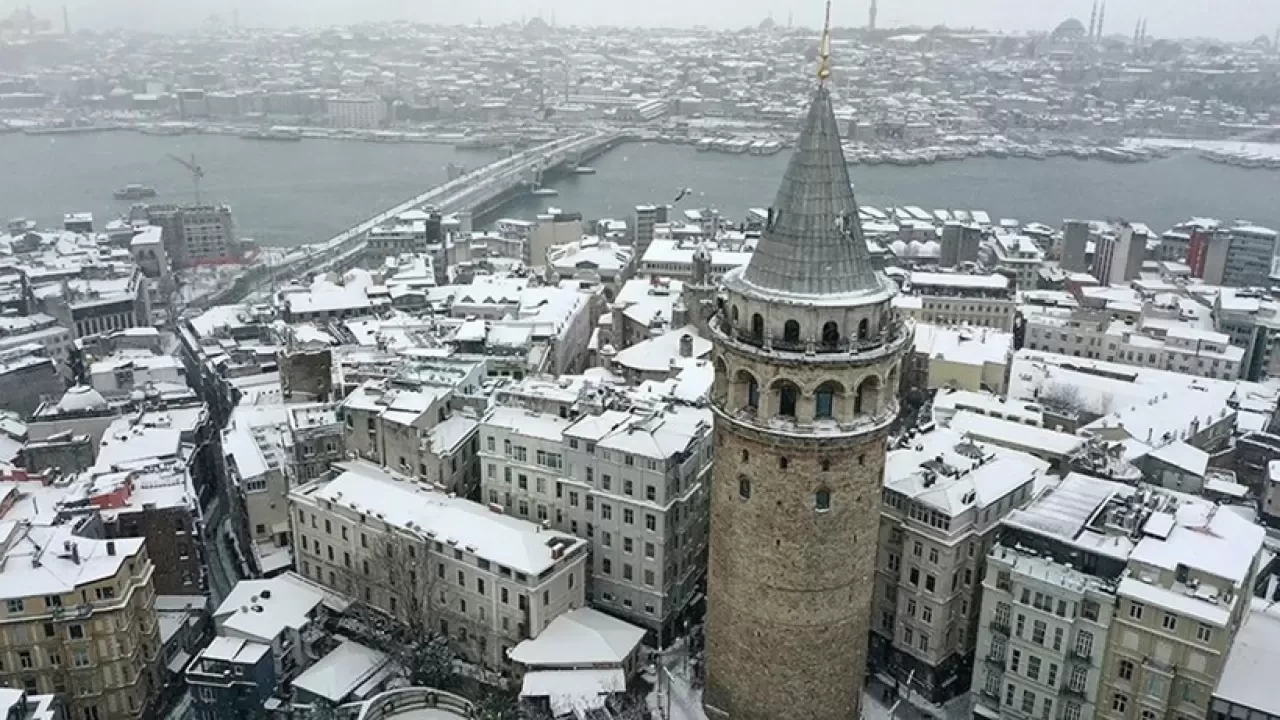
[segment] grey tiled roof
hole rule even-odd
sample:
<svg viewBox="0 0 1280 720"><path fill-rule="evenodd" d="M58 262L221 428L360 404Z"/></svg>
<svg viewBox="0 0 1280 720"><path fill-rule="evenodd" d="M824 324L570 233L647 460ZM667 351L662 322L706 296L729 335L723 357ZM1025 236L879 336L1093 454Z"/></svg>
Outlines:
<svg viewBox="0 0 1280 720"><path fill-rule="evenodd" d="M833 295L879 290L882 286L864 241L829 91L823 84L816 91L800 134L796 150L784 175L773 206L773 220L762 236L742 278L756 288L794 295Z"/></svg>

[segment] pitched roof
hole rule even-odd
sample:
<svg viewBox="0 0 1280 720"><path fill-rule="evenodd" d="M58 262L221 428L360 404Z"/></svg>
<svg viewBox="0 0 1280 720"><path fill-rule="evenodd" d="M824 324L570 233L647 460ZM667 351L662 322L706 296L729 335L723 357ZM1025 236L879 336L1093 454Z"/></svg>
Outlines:
<svg viewBox="0 0 1280 720"><path fill-rule="evenodd" d="M773 217L742 276L743 281L756 289L794 295L820 296L882 291L884 287L866 248L829 91L825 85L820 85L814 95L797 143L797 148L785 172L773 206Z"/></svg>

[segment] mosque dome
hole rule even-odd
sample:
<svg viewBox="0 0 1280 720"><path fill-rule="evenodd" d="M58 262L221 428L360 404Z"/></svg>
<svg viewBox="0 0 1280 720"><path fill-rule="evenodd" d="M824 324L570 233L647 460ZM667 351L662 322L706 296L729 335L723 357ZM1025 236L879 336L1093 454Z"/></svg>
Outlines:
<svg viewBox="0 0 1280 720"><path fill-rule="evenodd" d="M1079 20L1075 18L1069 18L1058 25L1053 32L1054 39L1076 39L1083 38L1087 33L1085 25Z"/></svg>

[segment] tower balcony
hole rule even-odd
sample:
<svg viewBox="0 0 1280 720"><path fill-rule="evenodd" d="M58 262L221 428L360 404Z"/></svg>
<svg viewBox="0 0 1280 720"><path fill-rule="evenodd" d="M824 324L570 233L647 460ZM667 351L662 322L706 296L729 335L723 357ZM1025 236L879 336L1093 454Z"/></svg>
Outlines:
<svg viewBox="0 0 1280 720"><path fill-rule="evenodd" d="M898 317L886 324L882 331L865 337L847 336L815 341L738 327L734 327L721 312L711 318L710 325L717 341L728 347L747 354L763 354L780 362L797 363L818 363L869 364L897 355L914 335L914 321L908 318Z"/></svg>

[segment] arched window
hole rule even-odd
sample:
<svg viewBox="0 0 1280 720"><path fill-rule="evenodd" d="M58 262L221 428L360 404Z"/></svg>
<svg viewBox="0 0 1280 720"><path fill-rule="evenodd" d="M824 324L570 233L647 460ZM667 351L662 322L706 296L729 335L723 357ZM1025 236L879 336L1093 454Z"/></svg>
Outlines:
<svg viewBox="0 0 1280 720"><path fill-rule="evenodd" d="M749 499L751 494L751 480L744 475L739 477L739 495L741 499Z"/></svg>
<svg viewBox="0 0 1280 720"><path fill-rule="evenodd" d="M781 381L776 385L778 392L778 414L781 416L795 418L799 396L799 388L793 383L786 381Z"/></svg>
<svg viewBox="0 0 1280 720"><path fill-rule="evenodd" d="M839 330L837 322L828 322L823 325L822 332L822 345L829 347L836 347L839 343Z"/></svg>
<svg viewBox="0 0 1280 720"><path fill-rule="evenodd" d="M733 325L736 326L739 321L739 310L738 306L734 305L731 309L731 320Z"/></svg>
<svg viewBox="0 0 1280 720"><path fill-rule="evenodd" d="M784 456L779 458L779 468L784 470L789 467L789 459Z"/></svg>
<svg viewBox="0 0 1280 720"><path fill-rule="evenodd" d="M815 419L829 419L834 417L835 411L835 400L836 394L840 391L840 387L834 382L826 382L819 386L815 394Z"/></svg>
<svg viewBox="0 0 1280 720"><path fill-rule="evenodd" d="M854 401L856 413L874 414L877 410L880 387L879 379L873 375L863 380L857 389Z"/></svg>
<svg viewBox="0 0 1280 720"><path fill-rule="evenodd" d="M732 406L736 408L744 407L754 412L759 409L760 391L758 382L750 372L740 368L734 378Z"/></svg>
<svg viewBox="0 0 1280 720"><path fill-rule="evenodd" d="M747 387L747 403L749 408L754 411L758 411L759 407L760 394L758 382L753 377L749 377Z"/></svg>
<svg viewBox="0 0 1280 720"><path fill-rule="evenodd" d="M858 340L866 340L868 336L868 320L864 318L858 323Z"/></svg>
<svg viewBox="0 0 1280 720"><path fill-rule="evenodd" d="M751 336L754 341L763 343L764 325L763 317L759 314L754 314L752 318L751 329Z"/></svg>
<svg viewBox="0 0 1280 720"><path fill-rule="evenodd" d="M800 325L795 319L786 321L784 325L783 338L784 342L798 344L800 339Z"/></svg>
<svg viewBox="0 0 1280 720"><path fill-rule="evenodd" d="M825 488L822 488L817 491L815 495L815 509L819 512L824 512L830 510L831 506L831 492Z"/></svg>
<svg viewBox="0 0 1280 720"><path fill-rule="evenodd" d="M822 471L826 472L830 470L830 460L824 458L821 462L821 467Z"/></svg>

